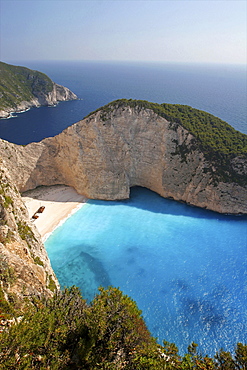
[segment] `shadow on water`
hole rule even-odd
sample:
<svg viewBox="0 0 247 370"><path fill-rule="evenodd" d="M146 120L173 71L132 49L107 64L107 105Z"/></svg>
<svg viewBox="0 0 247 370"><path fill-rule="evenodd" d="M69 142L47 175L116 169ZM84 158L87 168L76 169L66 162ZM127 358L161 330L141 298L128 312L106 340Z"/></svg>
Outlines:
<svg viewBox="0 0 247 370"><path fill-rule="evenodd" d="M223 310L219 307L207 300L203 299L198 299L187 297L182 300L185 314L186 313L186 317L190 317L193 321L194 318L196 321L200 320L201 324L206 326L210 325L210 327L216 326L220 326L225 323L226 319Z"/></svg>
<svg viewBox="0 0 247 370"><path fill-rule="evenodd" d="M106 288L112 285L108 274L102 262L97 258L86 252L80 249L85 249L85 245L77 245L71 250L66 259L64 263L59 262L60 267L55 268L58 278L62 286L77 285L83 292L87 291L89 285L88 280L90 280L92 284L96 289L100 286ZM93 298L92 292L88 291L87 295Z"/></svg>
<svg viewBox="0 0 247 370"><path fill-rule="evenodd" d="M214 219L218 220L227 221L247 221L247 215L239 216L220 214L216 212L189 205L181 202L176 201L172 199L167 199L162 197L158 194L146 188L136 186L131 188L130 194L130 198L128 199L117 201L89 200L88 201L89 204L93 204L99 206L119 206L120 204L131 207L138 208L151 212L155 213L168 214L174 216L180 216L198 218Z"/></svg>
<svg viewBox="0 0 247 370"><path fill-rule="evenodd" d="M102 263L100 260L94 257L88 253L82 251L79 256L79 258L86 262L88 266L89 269L93 272L95 276L95 280L98 282L98 286L100 286L107 287L111 285L111 282L109 276Z"/></svg>

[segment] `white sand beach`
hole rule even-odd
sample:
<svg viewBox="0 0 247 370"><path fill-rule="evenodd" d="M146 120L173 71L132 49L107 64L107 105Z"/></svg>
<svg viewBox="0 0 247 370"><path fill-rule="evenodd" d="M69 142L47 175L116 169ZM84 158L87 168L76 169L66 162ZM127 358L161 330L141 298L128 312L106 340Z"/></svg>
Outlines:
<svg viewBox="0 0 247 370"><path fill-rule="evenodd" d="M40 233L43 241L45 241L50 234L59 225L63 222L73 213L81 207L87 200L87 198L77 193L72 187L61 185L57 185L53 186L43 186L33 190L28 191L22 194L22 198L28 210L30 218L36 226ZM36 213L41 206L45 207L43 213ZM38 219L31 219L34 214L38 215Z"/></svg>

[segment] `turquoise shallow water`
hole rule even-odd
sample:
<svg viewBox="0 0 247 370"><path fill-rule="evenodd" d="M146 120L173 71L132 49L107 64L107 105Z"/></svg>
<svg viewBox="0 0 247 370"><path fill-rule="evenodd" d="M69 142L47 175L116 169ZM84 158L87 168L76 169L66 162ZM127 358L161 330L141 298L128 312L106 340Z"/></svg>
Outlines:
<svg viewBox="0 0 247 370"><path fill-rule="evenodd" d="M146 189L133 187L130 200L116 202L108 201L90 201L53 233L45 243L53 267L62 286L78 285L85 299L91 300L97 291L98 286L117 286L136 301L151 332L162 343L163 339L177 343L181 354L193 340L199 344L199 349L204 353L211 355L221 348L232 351L236 342L247 342L247 314L246 310L247 292L247 217L226 216L167 200Z"/></svg>

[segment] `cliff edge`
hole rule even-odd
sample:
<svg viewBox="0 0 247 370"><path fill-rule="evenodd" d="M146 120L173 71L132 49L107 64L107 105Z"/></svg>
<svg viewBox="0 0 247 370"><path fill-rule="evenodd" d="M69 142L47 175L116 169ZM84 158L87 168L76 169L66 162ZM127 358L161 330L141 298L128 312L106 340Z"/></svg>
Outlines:
<svg viewBox="0 0 247 370"><path fill-rule="evenodd" d="M31 143L24 147L0 141L1 152L4 153L4 159L13 180L20 191L25 191L43 185L65 184L73 187L81 194L89 198L110 200L128 198L131 186L142 186L156 192L162 196L221 213L236 214L247 214L246 190L247 166L247 136L235 130L228 124L209 114L186 106L166 104L162 105L139 101L127 100L122 99L111 103L71 126L55 137L45 139L38 143Z"/></svg>
<svg viewBox="0 0 247 370"><path fill-rule="evenodd" d="M50 262L40 236L35 226L30 220L27 210L17 189L10 177L8 171L0 155L0 297L1 299L0 310L7 311L5 302L13 303L18 310L26 303L25 298L31 298L35 296L41 296L51 297L56 288L59 288L59 284L50 264ZM0 333L1 331L1 322L0 324Z"/></svg>
<svg viewBox="0 0 247 370"><path fill-rule="evenodd" d="M37 107L45 105L55 105L60 101L64 101L77 99L77 96L67 88L55 83L46 75L40 72L23 67L15 66L0 62L0 118L6 118L12 115L11 113L23 111L33 107Z"/></svg>

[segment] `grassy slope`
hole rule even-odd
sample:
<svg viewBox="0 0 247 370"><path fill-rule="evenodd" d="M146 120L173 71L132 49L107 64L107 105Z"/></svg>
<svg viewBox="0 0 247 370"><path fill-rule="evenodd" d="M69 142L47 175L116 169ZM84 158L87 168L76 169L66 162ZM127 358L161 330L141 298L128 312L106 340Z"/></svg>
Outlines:
<svg viewBox="0 0 247 370"><path fill-rule="evenodd" d="M52 91L53 84L50 78L44 74L40 72L31 70L27 68L23 67L15 66L0 62L0 110L3 110L7 108L14 108L23 101L29 101L35 97L41 92L46 93Z"/></svg>

